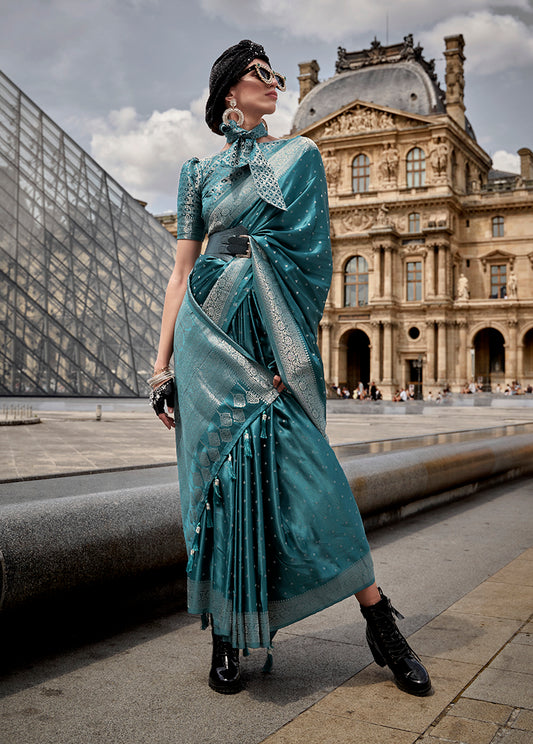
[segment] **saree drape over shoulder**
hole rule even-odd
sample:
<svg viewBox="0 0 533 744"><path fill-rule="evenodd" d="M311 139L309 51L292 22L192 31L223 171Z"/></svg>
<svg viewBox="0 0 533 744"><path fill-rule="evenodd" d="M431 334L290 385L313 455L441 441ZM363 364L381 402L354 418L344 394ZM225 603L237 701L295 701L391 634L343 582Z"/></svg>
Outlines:
<svg viewBox="0 0 533 744"><path fill-rule="evenodd" d="M188 606L191 613L212 613L214 630L238 648L269 647L275 630L320 610L374 583L372 562L357 506L342 470L325 436L325 387L316 334L331 280L331 255L326 181L319 151L310 139L297 138L253 145L253 155L243 154L241 141L212 158L189 160L182 168L178 199L178 238L197 240L234 228L249 236L249 256L202 255L197 260L176 322L174 348L177 387L176 430L179 481L184 530L188 551ZM287 389L280 394L273 386L273 376L279 373Z"/></svg>

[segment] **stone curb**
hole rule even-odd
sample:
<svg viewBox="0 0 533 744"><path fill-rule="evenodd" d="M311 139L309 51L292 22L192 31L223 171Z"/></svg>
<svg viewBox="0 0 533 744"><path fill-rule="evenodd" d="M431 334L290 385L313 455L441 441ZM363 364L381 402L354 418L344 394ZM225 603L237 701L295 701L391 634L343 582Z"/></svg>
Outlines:
<svg viewBox="0 0 533 744"><path fill-rule="evenodd" d="M176 486L171 485L59 498L5 506L0 511L0 550L3 560L0 610L18 608L37 599L83 587L116 582L163 568L176 567L182 575L187 556L182 534ZM496 439L423 447L360 458L342 458L341 462L367 525L373 526L434 505L440 501L460 498L476 489L495 484L499 478L514 478L533 472L533 436L526 434Z"/></svg>

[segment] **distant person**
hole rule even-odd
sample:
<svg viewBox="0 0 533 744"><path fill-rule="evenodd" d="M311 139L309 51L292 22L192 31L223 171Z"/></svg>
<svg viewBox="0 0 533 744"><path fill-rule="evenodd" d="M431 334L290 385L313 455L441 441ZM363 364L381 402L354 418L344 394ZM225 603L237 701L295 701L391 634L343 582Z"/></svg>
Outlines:
<svg viewBox="0 0 533 744"><path fill-rule="evenodd" d="M332 271L328 200L324 168L317 145L303 136L280 139L269 136L263 117L275 112L278 93L285 90L285 77L274 71L262 46L246 39L223 52L212 66L206 110L207 125L224 139L222 149L211 157L189 159L182 168L178 196L178 241L175 265L165 298L159 348L152 381L152 404L166 428L176 427L179 491L188 557L188 611L202 616L204 627L212 626L212 659L208 682L216 693L233 694L242 690L239 650L267 648L267 671L271 665L272 639L278 630L355 594L367 624L367 638L376 663L389 666L399 687L410 694L425 695L431 691L430 675L397 628L392 605L376 584L370 550L350 485L326 438L323 372L317 344L317 330L329 289ZM227 739L231 737L231 711L227 710ZM204 254L200 248L207 232L208 240ZM314 670L322 686L322 669ZM174 371L169 367L174 349ZM333 658L319 663L333 665Z"/></svg>
<svg viewBox="0 0 533 744"><path fill-rule="evenodd" d="M377 387L375 381L372 381L370 389L370 396L373 401L377 400Z"/></svg>

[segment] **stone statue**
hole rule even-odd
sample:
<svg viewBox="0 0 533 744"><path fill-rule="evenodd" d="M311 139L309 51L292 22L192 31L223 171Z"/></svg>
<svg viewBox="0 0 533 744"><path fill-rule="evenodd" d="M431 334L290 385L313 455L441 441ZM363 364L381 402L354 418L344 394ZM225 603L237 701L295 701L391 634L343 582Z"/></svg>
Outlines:
<svg viewBox="0 0 533 744"><path fill-rule="evenodd" d="M385 203L382 203L378 211L375 222L376 226L387 226L391 223L388 217L389 209Z"/></svg>
<svg viewBox="0 0 533 744"><path fill-rule="evenodd" d="M443 142L439 136L434 146L431 149L429 154L430 156L430 162L437 177L445 176L446 174L449 148L445 142Z"/></svg>
<svg viewBox="0 0 533 744"><path fill-rule="evenodd" d="M333 150L327 150L323 159L326 177L329 186L332 190L336 190L341 168L340 163Z"/></svg>
<svg viewBox="0 0 533 744"><path fill-rule="evenodd" d="M389 142L384 149L378 165L381 176L384 181L389 182L396 179L399 162L399 153L396 147L395 147Z"/></svg>
<svg viewBox="0 0 533 744"><path fill-rule="evenodd" d="M507 286L507 295L509 299L517 299L517 275L512 271L509 275Z"/></svg>
<svg viewBox="0 0 533 744"><path fill-rule="evenodd" d="M458 280L457 289L457 299L463 301L469 300L469 282L467 278L462 272Z"/></svg>

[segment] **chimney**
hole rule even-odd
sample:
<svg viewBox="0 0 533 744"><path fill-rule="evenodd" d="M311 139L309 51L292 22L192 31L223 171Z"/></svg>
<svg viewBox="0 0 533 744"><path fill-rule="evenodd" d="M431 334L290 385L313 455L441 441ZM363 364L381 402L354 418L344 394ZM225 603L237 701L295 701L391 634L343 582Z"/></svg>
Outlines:
<svg viewBox="0 0 533 744"><path fill-rule="evenodd" d="M446 104L447 114L457 122L462 129L465 129L464 80L464 65L465 57L463 53L465 43L463 36L461 34L444 38L446 47L444 54L446 61L446 71L445 75L446 85Z"/></svg>
<svg viewBox="0 0 533 744"><path fill-rule="evenodd" d="M318 78L319 66L316 60L312 60L308 62L299 63L300 74L298 78L300 86L300 90L299 103L319 82Z"/></svg>
<svg viewBox="0 0 533 744"><path fill-rule="evenodd" d="M533 180L533 152L528 148L522 148L517 152L520 157L520 169L521 177L524 181L528 181Z"/></svg>

